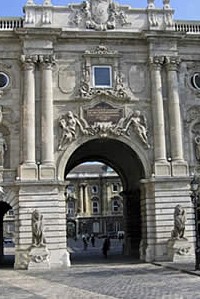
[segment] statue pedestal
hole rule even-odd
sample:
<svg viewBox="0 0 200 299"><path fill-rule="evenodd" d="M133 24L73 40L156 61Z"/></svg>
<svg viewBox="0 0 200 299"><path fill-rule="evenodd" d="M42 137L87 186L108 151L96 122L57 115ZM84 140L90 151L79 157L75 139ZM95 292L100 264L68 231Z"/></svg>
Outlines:
<svg viewBox="0 0 200 299"><path fill-rule="evenodd" d="M45 270L50 269L50 267L49 258L50 254L46 246L42 246L36 247L32 246L30 249L29 254L30 261L28 265L28 270Z"/></svg>
<svg viewBox="0 0 200 299"><path fill-rule="evenodd" d="M187 239L183 238L179 239L169 239L167 249L168 247L168 257L170 261L177 262L183 262L194 261L194 255L192 254L191 245L188 241Z"/></svg>

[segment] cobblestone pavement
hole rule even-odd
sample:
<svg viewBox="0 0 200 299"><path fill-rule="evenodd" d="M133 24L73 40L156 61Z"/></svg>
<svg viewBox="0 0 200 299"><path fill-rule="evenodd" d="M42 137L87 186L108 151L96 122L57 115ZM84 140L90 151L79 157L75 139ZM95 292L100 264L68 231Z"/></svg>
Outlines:
<svg viewBox="0 0 200 299"><path fill-rule="evenodd" d="M42 299L46 298L51 299L118 299L122 298L125 299L200 299L200 276L193 275L177 270L173 269L172 265L166 263L154 265L155 264L142 263L136 260L130 258L126 258L120 255L120 246L116 245L112 252L107 259L103 258L99 251L100 247L90 248L89 247L86 254L77 242L72 248L73 252L80 253L72 259L72 266L66 269L34 272L30 271L18 271L10 269L2 269L0 272L0 298L25 299Z"/></svg>
<svg viewBox="0 0 200 299"><path fill-rule="evenodd" d="M131 299L200 299L199 287L200 283L200 277L191 275L175 270L150 264L133 262L121 259L120 262L116 258L112 257L112 262L108 260L108 263L102 263L99 261L92 260L90 264L86 263L78 264L66 269L34 272L26 271L17 271L6 269L0 271L0 298L25 299L40 299L44 298L53 299L83 299L116 299L116 298Z"/></svg>

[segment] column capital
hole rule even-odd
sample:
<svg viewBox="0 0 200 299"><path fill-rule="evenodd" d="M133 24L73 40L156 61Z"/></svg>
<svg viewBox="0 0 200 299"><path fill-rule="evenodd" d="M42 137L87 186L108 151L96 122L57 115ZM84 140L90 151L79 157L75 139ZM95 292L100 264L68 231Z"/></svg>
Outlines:
<svg viewBox="0 0 200 299"><path fill-rule="evenodd" d="M36 55L21 55L21 59L20 59L22 63L25 70L33 70L35 68L35 64L36 64L38 60L38 56Z"/></svg>
<svg viewBox="0 0 200 299"><path fill-rule="evenodd" d="M181 61L181 59L179 57L175 56L171 56L169 57L165 57L165 63L167 67L168 70L171 71L177 71L180 63Z"/></svg>
<svg viewBox="0 0 200 299"><path fill-rule="evenodd" d="M55 55L39 55L38 59L44 69L51 69L52 67L55 63L56 62Z"/></svg>
<svg viewBox="0 0 200 299"><path fill-rule="evenodd" d="M150 57L149 60L149 64L152 69L155 69L160 70L164 62L164 56L153 56L155 57Z"/></svg>

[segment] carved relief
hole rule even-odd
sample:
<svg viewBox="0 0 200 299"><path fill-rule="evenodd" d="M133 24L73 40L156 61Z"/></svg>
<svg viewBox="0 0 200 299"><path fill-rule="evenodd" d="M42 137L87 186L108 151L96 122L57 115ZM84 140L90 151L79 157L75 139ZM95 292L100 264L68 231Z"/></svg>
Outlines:
<svg viewBox="0 0 200 299"><path fill-rule="evenodd" d="M122 118L122 111L112 108L103 109L104 115L100 112L100 108L96 107L93 112L92 109L87 113L88 121L82 117L80 118L74 114L70 111L64 116L59 119L59 124L62 130L62 135L59 143L58 150L64 150L69 142L70 143L77 138L78 132L78 128L81 133L85 135L99 135L100 137L115 136L125 136L129 137L131 134L131 128L139 138L142 143L148 148L150 147L148 141L148 136L147 121L145 116L139 111L132 111L126 116ZM97 115L95 119L94 112L98 109L99 111L99 120ZM108 114L106 117L106 112Z"/></svg>
<svg viewBox="0 0 200 299"><path fill-rule="evenodd" d="M119 68L119 55L117 51L110 49L103 45L100 45L95 48L85 51L84 55L85 61L83 62L82 73L82 79L80 84L79 95L83 98L90 99L97 95L105 95L113 97L116 99L123 99L129 100L130 98L128 91L123 81L123 77L121 72ZM103 87L102 88L93 86L92 81L92 64L98 64L97 59L98 55L99 57L98 61L104 61L99 64L107 64L111 65L112 79L113 83L111 87L107 88Z"/></svg>
<svg viewBox="0 0 200 299"><path fill-rule="evenodd" d="M79 128L83 135L84 134L89 135L93 135L93 134L92 130L84 119L80 118L74 114L70 111L69 111L59 119L59 126L61 127L62 131L62 136L61 136L58 148L58 150L64 150L67 143L71 143L72 141L76 139L78 128Z"/></svg>
<svg viewBox="0 0 200 299"><path fill-rule="evenodd" d="M75 9L74 14L73 23L77 25L81 24L83 21L86 28L89 29L97 30L98 31L111 30L116 28L116 24L120 24L122 26L128 25L129 24L127 16L124 11L120 9L118 5L110 0L87 0L82 2L82 8L80 11L76 10Z"/></svg>

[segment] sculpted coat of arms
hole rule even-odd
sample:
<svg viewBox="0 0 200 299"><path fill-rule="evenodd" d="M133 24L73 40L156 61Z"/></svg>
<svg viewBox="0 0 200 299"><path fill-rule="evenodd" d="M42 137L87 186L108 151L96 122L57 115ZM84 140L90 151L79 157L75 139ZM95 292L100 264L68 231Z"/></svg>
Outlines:
<svg viewBox="0 0 200 299"><path fill-rule="evenodd" d="M87 0L83 2L83 8L85 13L86 19L86 26L88 29L103 30L110 29L114 29L115 27L115 12L112 7L113 5L110 0Z"/></svg>
<svg viewBox="0 0 200 299"><path fill-rule="evenodd" d="M86 28L88 29L92 29L101 31L109 29L115 29L117 20L121 23L121 25L129 24L126 19L126 16L123 11L119 10L119 9L116 3L115 3L111 0L85 0L87 1L83 1L82 11L84 14L86 22Z"/></svg>

